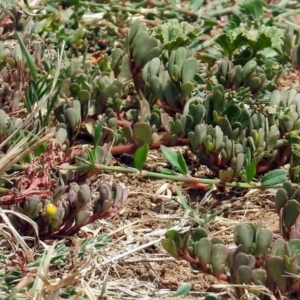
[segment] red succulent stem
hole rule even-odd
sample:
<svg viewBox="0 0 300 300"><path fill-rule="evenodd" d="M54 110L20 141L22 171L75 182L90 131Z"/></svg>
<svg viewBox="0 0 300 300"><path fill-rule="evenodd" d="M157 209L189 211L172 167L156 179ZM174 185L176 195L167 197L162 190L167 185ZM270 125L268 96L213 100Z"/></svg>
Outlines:
<svg viewBox="0 0 300 300"><path fill-rule="evenodd" d="M128 154L132 154L137 150L139 146L135 144L131 144L115 146L111 148L111 154L114 155L120 155L125 153ZM150 149L159 149L161 145L167 146L171 146L170 141L164 140L166 141L160 141L154 142L150 145ZM179 138L177 144L175 145L180 146L184 146L188 144L188 139L186 138Z"/></svg>

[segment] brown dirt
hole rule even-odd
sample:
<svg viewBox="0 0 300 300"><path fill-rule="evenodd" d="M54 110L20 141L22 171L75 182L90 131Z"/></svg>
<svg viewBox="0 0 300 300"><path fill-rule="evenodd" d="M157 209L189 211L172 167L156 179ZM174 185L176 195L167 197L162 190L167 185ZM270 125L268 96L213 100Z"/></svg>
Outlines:
<svg viewBox="0 0 300 300"><path fill-rule="evenodd" d="M161 246L159 241L139 251L134 251L137 247L162 238L167 222L171 222L181 228L186 228L192 224L191 219L185 217L185 212L178 203L161 195L157 195L157 191L162 185L169 184L167 193L175 194L175 183L161 180L152 180L148 178L134 178L119 174L114 178L126 184L132 192L125 207L115 219L110 224L110 228L102 227L103 232L109 233L129 224L133 225L111 236L111 244L108 248L121 254L131 249L132 253L117 261L113 268L110 265L108 294L114 299L131 299L135 298L152 299L170 298L182 283L191 283L193 288L188 298L197 298L206 294L217 293L221 299L236 299L233 289L229 285L218 288L211 288L217 284L225 284L211 276L202 274L191 270L187 262L183 261L176 261L167 254ZM213 193L211 199L201 207L199 213L200 217L219 210L221 211L215 219L206 226L210 236L222 237L227 244L233 243L233 226L240 222L253 222L262 221L263 225L275 231L276 236L278 232L278 219L274 211L274 189L262 192L258 191L227 190ZM190 196L194 207L203 198L204 192L196 190L189 190L181 185L181 190ZM158 165L165 164L159 152L152 150L151 155L156 159L149 160L148 167L153 170ZM207 171L194 166L195 171L203 174ZM130 157L126 156L126 162L130 164ZM120 157L121 162L125 159ZM124 248L120 246L123 242ZM190 164L195 163L189 160ZM144 298L146 294L149 298Z"/></svg>

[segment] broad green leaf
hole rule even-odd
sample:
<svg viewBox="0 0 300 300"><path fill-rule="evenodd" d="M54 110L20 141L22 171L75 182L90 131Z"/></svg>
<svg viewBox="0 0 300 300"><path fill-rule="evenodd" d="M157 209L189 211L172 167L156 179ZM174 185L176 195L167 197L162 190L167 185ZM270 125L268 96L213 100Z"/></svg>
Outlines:
<svg viewBox="0 0 300 300"><path fill-rule="evenodd" d="M247 183L250 183L252 181L256 174L256 163L257 162L253 161L251 163L247 165L246 169L246 173Z"/></svg>
<svg viewBox="0 0 300 300"><path fill-rule="evenodd" d="M88 148L84 149L86 150L86 153L88 157L88 161L89 161L91 165L95 165L96 157L95 159L96 155Z"/></svg>
<svg viewBox="0 0 300 300"><path fill-rule="evenodd" d="M29 67L30 73L33 78L34 81L37 81L38 77L38 74L36 65L33 58L26 47L23 41L23 40L18 32L15 33L18 41L23 53L24 53L28 67Z"/></svg>
<svg viewBox="0 0 300 300"><path fill-rule="evenodd" d="M198 10L201 6L203 4L204 0L190 0L189 3L189 9L193 11L194 11Z"/></svg>
<svg viewBox="0 0 300 300"><path fill-rule="evenodd" d="M205 296L204 300L217 300L217 298L216 297L211 295L206 295L208 296Z"/></svg>
<svg viewBox="0 0 300 300"><path fill-rule="evenodd" d="M251 161L251 151L249 147L247 147L246 149L245 156L246 154L246 158L249 164Z"/></svg>
<svg viewBox="0 0 300 300"><path fill-rule="evenodd" d="M99 145L99 141L101 136L102 129L105 121L105 118L103 118L97 125L95 129L94 140L94 151L96 151L96 149Z"/></svg>
<svg viewBox="0 0 300 300"><path fill-rule="evenodd" d="M162 144L160 148L162 152L162 153L168 162L182 174L185 175L189 174L188 173L188 168L184 159L181 153L180 152L176 152L169 148L163 145Z"/></svg>
<svg viewBox="0 0 300 300"><path fill-rule="evenodd" d="M46 145L47 144L43 144L41 145L34 150L34 153L35 157L39 157L41 154L45 152L47 148Z"/></svg>
<svg viewBox="0 0 300 300"><path fill-rule="evenodd" d="M171 52L172 50L176 50L177 48L182 47L189 45L193 41L197 39L202 33L202 26L194 26L184 21L180 22L176 19L171 19L166 22L163 22L162 25L158 26L154 29L153 34L156 38L160 40L164 46L164 48Z"/></svg>
<svg viewBox="0 0 300 300"><path fill-rule="evenodd" d="M192 288L192 284L188 283L185 283L181 285L177 290L175 296L180 296L184 297L188 295L188 294L191 290Z"/></svg>
<svg viewBox="0 0 300 300"><path fill-rule="evenodd" d="M261 185L264 187L270 187L274 185L280 184L287 180L287 170L283 169L275 169L277 170L273 170L264 175L261 180Z"/></svg>
<svg viewBox="0 0 300 300"><path fill-rule="evenodd" d="M170 175L178 175L178 172L172 171L174 170L167 169L160 167L159 166L158 170L161 174Z"/></svg>
<svg viewBox="0 0 300 300"><path fill-rule="evenodd" d="M254 20L258 20L262 15L264 11L263 10L264 6L265 6L263 1L261 0L244 0L240 8L243 14L250 15L253 19Z"/></svg>
<svg viewBox="0 0 300 300"><path fill-rule="evenodd" d="M148 144L144 144L144 145L137 149L134 155L134 167L140 171L141 172L146 161L148 154L149 150L149 146Z"/></svg>

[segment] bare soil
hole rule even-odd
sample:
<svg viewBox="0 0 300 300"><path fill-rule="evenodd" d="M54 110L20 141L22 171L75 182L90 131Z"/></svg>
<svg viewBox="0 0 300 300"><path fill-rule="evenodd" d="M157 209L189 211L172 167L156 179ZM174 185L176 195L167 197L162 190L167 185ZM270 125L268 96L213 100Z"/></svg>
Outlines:
<svg viewBox="0 0 300 300"><path fill-rule="evenodd" d="M198 190L191 190L180 184L161 180L152 180L148 178L135 178L119 174L113 178L129 187L131 194L125 207L115 219L111 222L109 227L98 224L103 232L109 233L118 230L117 228L127 227L111 236L111 240L107 249L117 256L127 251L131 253L117 260L114 266L109 265L108 294L114 299L131 299L135 298L152 299L170 298L183 283L189 283L193 285L192 292L187 296L191 299L213 293L219 295L221 299L237 299L233 289L228 284L218 281L214 277L193 271L185 261L176 261L167 254L160 244L159 239L163 238L167 222L171 222L179 228L187 228L192 224L192 220L185 216L185 211L176 201L169 199L167 195L176 195L175 184L180 185L183 192L189 195L194 207L203 197L205 192ZM263 192L256 190L249 191L232 189L231 190L217 191L213 193L211 198L200 208L199 215L204 217L209 214L220 211L217 217L205 227L210 235L220 237L228 244L233 244L233 231L234 225L241 222L245 223L262 221L262 225L275 231L275 237L278 233L278 218L274 211L274 200L275 190L268 190ZM158 151L151 151L148 168L154 169L158 166L165 165L164 161ZM192 169L197 173L203 174L206 178L212 176L207 170L195 165L194 161L189 160ZM130 156L118 158L118 163L122 163L125 159L130 166ZM162 186L167 187L164 195L156 193ZM148 247L138 250L137 247L151 243Z"/></svg>

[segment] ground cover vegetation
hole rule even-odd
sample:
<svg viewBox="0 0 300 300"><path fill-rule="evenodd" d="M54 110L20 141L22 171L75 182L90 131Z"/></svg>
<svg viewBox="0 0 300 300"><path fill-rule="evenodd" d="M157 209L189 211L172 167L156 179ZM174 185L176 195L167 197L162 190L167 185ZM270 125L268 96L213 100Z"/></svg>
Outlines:
<svg viewBox="0 0 300 300"><path fill-rule="evenodd" d="M196 1L84 1L80 0L60 1L43 0L18 2L5 0L0 4L0 214L3 243L1 247L0 299L110 299L109 272L93 283L78 282L79 271L72 275L65 273L55 284L50 280L65 262L87 268L94 253L104 251L109 239L106 229L126 207L135 189L129 178L139 181L147 180L177 183L170 199L181 206L181 218L188 221L183 227L167 221L159 239L160 251L179 261L186 260L192 270L211 275L232 287L236 299L278 299L283 296L294 297L299 294L300 236L300 145L300 41L299 2L295 1L230 0ZM200 210L215 192L237 190L274 191L273 211L276 215L280 235L260 222L246 222L235 224L233 231L233 245L218 237L210 236L208 224L223 210ZM187 281L167 295L185 296L192 292L193 285ZM193 164L205 171L202 177L194 173L187 154L193 154ZM147 165L153 153L159 153L164 166L152 162L151 169ZM188 193L193 188L203 198L194 202ZM7 261L6 252L13 250L13 262ZM129 162L123 164L119 158L128 154ZM218 295L208 293L204 299L217 299ZM125 180L118 180L118 174L126 174ZM152 298L160 296L154 292Z"/></svg>

